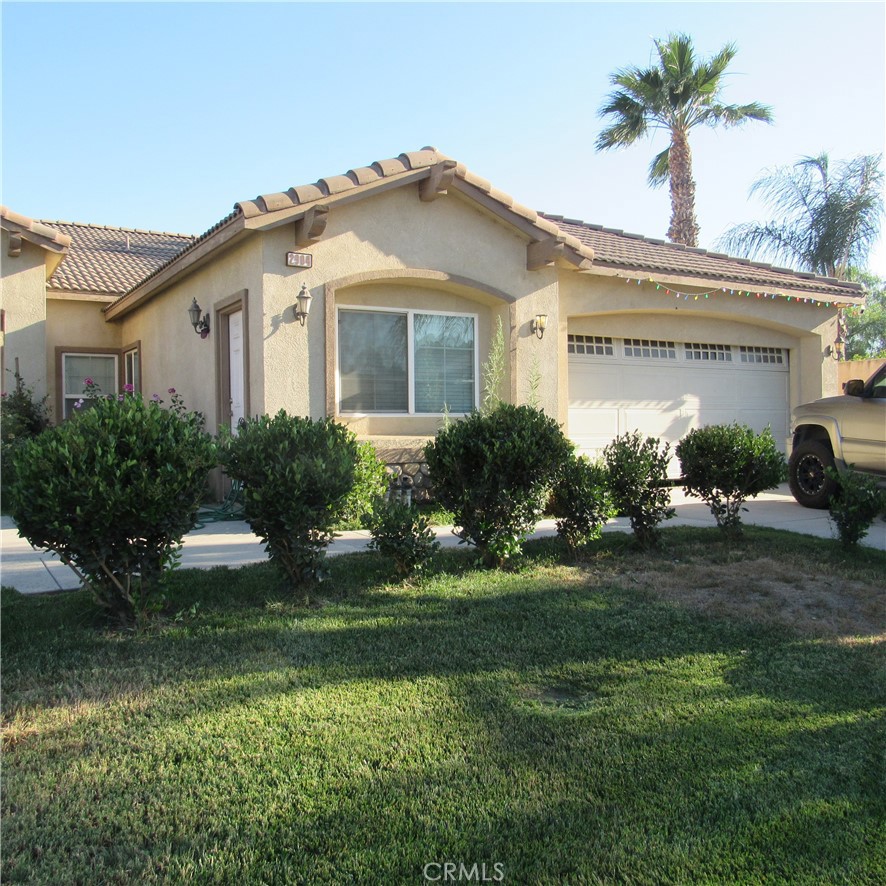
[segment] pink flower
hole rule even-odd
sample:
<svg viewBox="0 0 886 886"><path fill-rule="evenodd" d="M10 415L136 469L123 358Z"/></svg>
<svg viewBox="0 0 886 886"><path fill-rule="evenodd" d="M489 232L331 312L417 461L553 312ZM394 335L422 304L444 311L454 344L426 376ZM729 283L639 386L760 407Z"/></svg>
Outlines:
<svg viewBox="0 0 886 886"><path fill-rule="evenodd" d="M175 388L172 388L172 387L168 389L168 393L171 394L175 394L176 392Z"/></svg>
<svg viewBox="0 0 886 886"><path fill-rule="evenodd" d="M134 385L130 384L125 384L123 389L125 393L133 393L134 391Z"/></svg>
<svg viewBox="0 0 886 886"><path fill-rule="evenodd" d="M90 377L86 377L88 378L85 378L84 382L86 386L93 386L95 383L93 379Z"/></svg>
<svg viewBox="0 0 886 886"><path fill-rule="evenodd" d="M160 398L158 394L155 393L151 395L151 400L155 402L160 402Z"/></svg>

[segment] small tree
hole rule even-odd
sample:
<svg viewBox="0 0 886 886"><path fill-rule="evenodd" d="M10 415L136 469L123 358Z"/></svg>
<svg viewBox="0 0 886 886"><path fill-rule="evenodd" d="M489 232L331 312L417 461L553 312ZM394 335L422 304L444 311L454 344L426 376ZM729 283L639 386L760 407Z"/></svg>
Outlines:
<svg viewBox="0 0 886 886"><path fill-rule="evenodd" d="M837 491L831 498L829 506L830 520L837 529L841 543L846 548L855 547L861 539L867 535L870 527L875 519L886 510L886 494L880 489L877 480L873 477L856 471L850 465L848 470L839 472L832 468L826 468L826 474L837 483Z"/></svg>
<svg viewBox="0 0 886 886"><path fill-rule="evenodd" d="M720 529L730 536L740 535L742 530L740 512L745 501L766 490L774 488L786 479L786 466L784 456L778 449L769 428L758 435L749 427L734 423L727 425L714 425L692 430L676 447L687 494L701 499L707 503Z"/></svg>
<svg viewBox="0 0 886 886"><path fill-rule="evenodd" d="M644 439L638 430L615 438L604 450L604 460L608 473L608 484L617 513L628 515L637 543L645 549L660 544L659 524L664 520L671 519L676 511L670 507L670 491L666 484L671 445L667 443L660 449L660 439L649 437Z"/></svg>
<svg viewBox="0 0 886 886"><path fill-rule="evenodd" d="M424 449L436 497L454 516L460 539L477 545L485 566L499 566L521 551L523 542L541 515L550 487L573 450L555 421L534 408L501 403L487 414L474 413L442 429L435 440Z"/></svg>
<svg viewBox="0 0 886 886"><path fill-rule="evenodd" d="M572 456L564 465L557 483L554 488L548 505L550 513L556 518L557 532L574 554L585 544L600 537L603 525L615 513L607 483L607 472L602 464L590 462L586 457Z"/></svg>
<svg viewBox="0 0 886 886"><path fill-rule="evenodd" d="M316 421L303 417L291 417L282 410L272 418L265 416L246 420L239 425L237 435L226 438L220 458L228 476L243 483L244 516L253 530L264 542L272 563L279 567L292 587L308 588L322 578L325 549L335 534L334 528L346 510L355 481L355 468L359 455L356 437L349 430L328 418Z"/></svg>
<svg viewBox="0 0 886 886"><path fill-rule="evenodd" d="M74 569L102 607L126 626L139 623L161 604L163 576L176 562L183 535L193 527L209 470L216 464L216 445L203 430L201 416L164 409L158 402L145 401L137 393L97 399L66 422L22 443L13 454L14 471L5 502L23 535L33 546L52 551Z"/></svg>

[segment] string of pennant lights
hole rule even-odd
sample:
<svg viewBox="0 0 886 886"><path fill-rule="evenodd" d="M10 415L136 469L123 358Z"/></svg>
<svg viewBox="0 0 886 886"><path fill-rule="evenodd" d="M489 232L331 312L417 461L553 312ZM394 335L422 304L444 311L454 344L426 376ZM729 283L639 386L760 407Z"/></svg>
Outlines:
<svg viewBox="0 0 886 886"><path fill-rule="evenodd" d="M760 290L720 287L700 292L690 292L682 291L649 277L647 278L624 278L627 284L635 283L639 285L646 283L654 285L657 291L661 291L665 296L672 296L678 299L698 301L708 299L714 295L730 295L761 299L774 299L779 298L786 299L787 303L804 304L810 304L820 307L851 307L837 302L825 301L815 298L786 295L782 293L773 293Z"/></svg>

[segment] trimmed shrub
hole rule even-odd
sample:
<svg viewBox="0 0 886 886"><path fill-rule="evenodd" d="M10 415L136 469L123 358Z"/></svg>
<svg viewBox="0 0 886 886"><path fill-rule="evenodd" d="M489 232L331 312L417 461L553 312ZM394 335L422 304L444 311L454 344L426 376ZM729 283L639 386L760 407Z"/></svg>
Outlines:
<svg viewBox="0 0 886 886"><path fill-rule="evenodd" d="M388 488L388 476L384 463L379 460L374 445L368 441L357 442L357 459L355 465L354 486L346 501L340 522L341 527L357 527L371 525L373 514L383 500Z"/></svg>
<svg viewBox="0 0 886 886"><path fill-rule="evenodd" d="M200 415L175 413L136 395L97 399L64 423L20 444L13 456L14 471L5 502L23 535L33 546L55 552L78 573L99 604L124 625L138 624L163 604L163 575L177 560L183 535L193 527L209 470L216 464L216 445L203 430Z"/></svg>
<svg viewBox="0 0 886 886"><path fill-rule="evenodd" d="M738 536L742 530L740 512L745 501L766 490L774 488L786 479L786 463L769 429L757 434L749 427L733 423L726 425L714 425L692 430L678 444L676 448L687 494L700 499L707 503L720 529L729 536Z"/></svg>
<svg viewBox="0 0 886 886"><path fill-rule="evenodd" d="M4 491L12 479L13 461L12 457L16 448L20 443L37 435L50 426L46 397L39 401L35 399L33 390L26 386L21 375L15 372L15 388L9 392L4 392L0 400L0 479Z"/></svg>
<svg viewBox="0 0 886 886"><path fill-rule="evenodd" d="M607 472L602 464L592 462L582 456L574 456L565 463L548 505L549 512L556 518L557 532L574 554L581 547L589 542L600 538L603 526L615 512L607 484Z"/></svg>
<svg viewBox="0 0 886 886"><path fill-rule="evenodd" d="M645 441L638 430L615 438L604 450L604 460L608 474L608 485L617 513L628 516L637 543L644 548L656 547L661 541L659 525L663 520L671 519L676 512L670 506L670 491L667 485L667 472L671 446L666 442L662 449L659 438L647 437Z"/></svg>
<svg viewBox="0 0 886 886"><path fill-rule="evenodd" d="M415 507L397 502L390 502L376 509L370 531L372 536L369 547L378 551L384 556L393 560L397 574L404 578L419 572L440 546L430 525L428 517L420 513Z"/></svg>
<svg viewBox="0 0 886 886"><path fill-rule="evenodd" d="M273 417L265 416L242 421L236 435L227 437L221 451L221 460L226 473L243 484L244 515L254 532L263 540L271 561L281 570L291 587L307 588L324 578L325 549L335 534L335 527L345 513L354 485L359 451L354 433L330 419L313 420L305 417L291 417L282 410Z"/></svg>
<svg viewBox="0 0 886 886"><path fill-rule="evenodd" d="M829 503L829 513L831 521L837 529L841 543L846 548L854 547L868 534L869 528L877 517L886 510L886 494L879 488L877 480L873 477L854 470L851 464L845 472L839 472L832 467L825 469L828 476L837 483L837 488Z"/></svg>
<svg viewBox="0 0 886 886"><path fill-rule="evenodd" d="M460 538L477 546L485 566L499 566L521 551L523 542L540 517L550 489L562 466L571 457L572 446L554 420L532 407L499 404L487 413L474 413L442 429L435 440L424 449L436 498L454 517Z"/></svg>

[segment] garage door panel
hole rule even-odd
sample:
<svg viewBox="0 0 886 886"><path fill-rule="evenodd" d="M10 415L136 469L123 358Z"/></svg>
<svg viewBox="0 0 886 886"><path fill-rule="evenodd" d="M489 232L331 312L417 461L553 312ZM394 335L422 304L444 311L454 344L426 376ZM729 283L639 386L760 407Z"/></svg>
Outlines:
<svg viewBox="0 0 886 886"><path fill-rule="evenodd" d="M658 362L621 356L621 340L615 340L616 357L569 356L569 434L582 452L596 456L615 436L637 430L645 436L658 437L674 445L692 429L707 425L740 422L759 432L769 425L779 447L784 447L789 428L789 379L787 361L776 367L740 364L738 348L734 348L734 362L704 362L685 359L685 348L680 342L676 346L678 359ZM678 476L680 466L673 457L670 476Z"/></svg>

